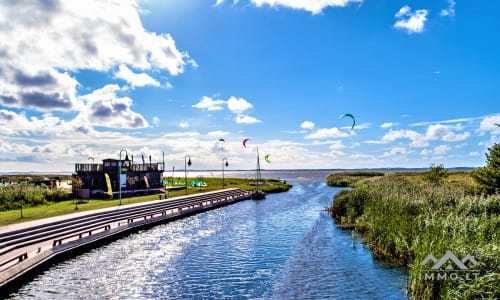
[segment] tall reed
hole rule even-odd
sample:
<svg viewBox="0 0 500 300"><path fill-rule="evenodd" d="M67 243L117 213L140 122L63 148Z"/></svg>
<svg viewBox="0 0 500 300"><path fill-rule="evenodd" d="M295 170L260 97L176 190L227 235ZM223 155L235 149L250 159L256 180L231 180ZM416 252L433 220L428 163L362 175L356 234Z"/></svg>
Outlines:
<svg viewBox="0 0 500 300"><path fill-rule="evenodd" d="M496 299L500 298L500 195L494 195L489 197L469 195L462 189L456 187L440 186L423 183L410 182L403 177L381 178L375 180L366 180L358 184L354 190L340 192L335 197L330 210L337 223L343 225L350 224L363 234L364 239L371 245L375 256L390 259L397 263L408 267L410 278L410 291L413 299L474 299L479 298ZM419 265L427 255L432 254L438 259L448 251L450 251L460 259L469 254L475 258L479 265L474 267L479 273L478 278L473 280L423 280L421 274L428 266Z"/></svg>

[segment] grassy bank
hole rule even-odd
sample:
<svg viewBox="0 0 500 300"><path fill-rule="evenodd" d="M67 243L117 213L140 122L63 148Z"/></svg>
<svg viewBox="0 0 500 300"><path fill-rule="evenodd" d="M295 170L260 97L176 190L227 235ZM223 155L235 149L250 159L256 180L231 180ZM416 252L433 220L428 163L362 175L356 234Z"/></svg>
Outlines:
<svg viewBox="0 0 500 300"><path fill-rule="evenodd" d="M427 183L423 172L406 173L400 172L355 181L355 189L341 191L335 197L330 211L337 224L355 228L372 247L374 255L408 267L412 299L475 299L479 298L500 299L500 195L487 196L474 195L474 183L466 172L451 173L440 185ZM448 250L461 259L470 253L479 264L475 266L466 265L479 274L477 279L471 280L461 277L457 279L433 280L422 278L426 271L432 267L432 262L423 266L420 264L429 254L433 254L439 260Z"/></svg>
<svg viewBox="0 0 500 300"><path fill-rule="evenodd" d="M45 194L51 192L47 188L24 186L19 186L17 190L13 188L5 189L0 189L0 199L14 199L12 203L4 203L4 211L0 211L0 226L40 219L50 217L82 211L85 211L115 206L119 205L119 199L111 199L107 200L99 199L78 199L51 201L51 197L45 198ZM292 186L276 179L264 179L264 184L259 186L259 189L267 193L273 193L288 191ZM247 190L255 190L255 179L225 178L224 183L224 188L239 188ZM218 190L222 189L222 178L207 178L203 180L207 183L207 187L188 187L188 194L194 194L198 193ZM159 199L158 193L148 195L123 198L121 203L125 205L155 200ZM168 198L185 195L186 191L183 189L169 192ZM21 219L21 203L23 206ZM24 197L23 202L20 202L21 197ZM41 201L33 201L33 199L38 199ZM11 195L16 193L16 197ZM188 182L192 179L188 178Z"/></svg>

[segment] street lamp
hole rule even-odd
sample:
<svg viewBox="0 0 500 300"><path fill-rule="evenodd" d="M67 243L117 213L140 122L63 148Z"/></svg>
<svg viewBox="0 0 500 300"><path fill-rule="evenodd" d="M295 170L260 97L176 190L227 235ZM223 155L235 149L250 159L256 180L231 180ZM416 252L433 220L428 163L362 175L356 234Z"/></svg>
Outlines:
<svg viewBox="0 0 500 300"><path fill-rule="evenodd" d="M126 153L125 160L127 162L129 161L128 157L128 153L127 150L123 149L121 149L119 155L118 169L119 181L119 204L121 207L122 203L122 194L121 189L122 185L121 181L122 165L122 161L121 157L123 150Z"/></svg>
<svg viewBox="0 0 500 300"><path fill-rule="evenodd" d="M223 158L222 161L222 187L224 190L224 167L228 167L228 162L227 158Z"/></svg>
<svg viewBox="0 0 500 300"><path fill-rule="evenodd" d="M170 185L173 186L174 184L174 179L175 165L172 167L172 176Z"/></svg>
<svg viewBox="0 0 500 300"><path fill-rule="evenodd" d="M188 194L187 189L187 166L191 166L192 164L191 160L189 155L186 155L185 157L185 183L186 195ZM186 159L187 159L189 160L186 161Z"/></svg>

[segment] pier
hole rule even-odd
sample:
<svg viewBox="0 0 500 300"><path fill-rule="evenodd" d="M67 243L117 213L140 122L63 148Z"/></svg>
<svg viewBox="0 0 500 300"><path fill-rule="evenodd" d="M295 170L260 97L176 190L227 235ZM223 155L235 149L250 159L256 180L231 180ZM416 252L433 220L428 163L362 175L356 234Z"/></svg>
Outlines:
<svg viewBox="0 0 500 300"><path fill-rule="evenodd" d="M44 219L23 223L0 227L0 294L5 295L15 290L25 282L52 264L83 252L136 231L156 225L248 199L252 198L254 193L236 188L224 190L174 198L103 209Z"/></svg>

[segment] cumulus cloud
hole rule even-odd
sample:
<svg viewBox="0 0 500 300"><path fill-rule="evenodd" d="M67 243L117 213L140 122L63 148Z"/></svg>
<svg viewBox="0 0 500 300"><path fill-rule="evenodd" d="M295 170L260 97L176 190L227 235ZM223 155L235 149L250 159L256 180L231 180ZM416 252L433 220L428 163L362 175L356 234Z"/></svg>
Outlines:
<svg viewBox="0 0 500 300"><path fill-rule="evenodd" d="M228 99L227 103L228 109L234 113L240 113L247 110L252 108L253 107L251 103L242 98L237 98L232 96Z"/></svg>
<svg viewBox="0 0 500 300"><path fill-rule="evenodd" d="M96 90L90 94L80 97L84 103L85 107L81 114L87 120L93 124L98 126L102 126L112 128L144 128L149 126L147 121L140 114L133 112L130 108L133 100L128 97L120 97L116 94L120 91L119 85L107 85L100 89Z"/></svg>
<svg viewBox="0 0 500 300"><path fill-rule="evenodd" d="M414 13L409 6L405 5L395 14L397 20L394 26L395 28L407 31L408 34L419 33L423 32L426 20L427 20L428 10L423 9L421 10L416 10Z"/></svg>
<svg viewBox="0 0 500 300"><path fill-rule="evenodd" d="M455 126L443 125L439 124L435 124L428 127L426 134L426 138L430 140L435 140L440 139L444 141L453 142L461 141L465 140L472 135L468 132L461 133L459 134L454 132L453 129L461 129L460 125Z"/></svg>
<svg viewBox="0 0 500 300"><path fill-rule="evenodd" d="M407 149L403 147L394 147L387 151L382 154L382 157L386 157L401 156L405 155L409 153Z"/></svg>
<svg viewBox="0 0 500 300"><path fill-rule="evenodd" d="M420 133L413 130L391 130L383 136L382 141L385 142L391 142L400 139L407 139L411 140L411 146L416 147L425 147L429 145L429 141L436 140L440 140L448 142L454 142L463 141L467 139L471 136L470 132L457 133L453 130L461 130L462 128L460 124L452 126L451 125L433 124L428 127L425 134Z"/></svg>
<svg viewBox="0 0 500 300"><path fill-rule="evenodd" d="M498 114L496 115L488 116L484 117L480 124L479 130L483 132L490 131L499 132L500 134L500 127L494 124L500 124L500 114Z"/></svg>
<svg viewBox="0 0 500 300"><path fill-rule="evenodd" d="M440 13L440 16L454 16L455 14L455 7L456 3L455 0L449 0L449 5L446 9L442 9Z"/></svg>
<svg viewBox="0 0 500 300"><path fill-rule="evenodd" d="M336 150L345 148L345 147L341 141L332 141L329 146L329 149L332 150Z"/></svg>
<svg viewBox="0 0 500 300"><path fill-rule="evenodd" d="M188 54L178 50L172 37L167 34L159 34L145 31L140 20L136 0L114 1L90 1L5 1L0 7L0 54L0 69L3 73L0 77L0 104L11 107L28 107L42 111L53 110L73 110L78 107L76 89L78 83L72 73L81 70L91 70L107 72L120 65L129 66L140 70L153 69L167 72L171 75L177 75L183 72L185 67L192 61ZM123 67L117 74L122 78L135 83L156 85L152 79L129 72Z"/></svg>
<svg viewBox="0 0 500 300"><path fill-rule="evenodd" d="M159 127L160 123L160 119L159 118L155 116L154 118L153 116L152 122L155 127Z"/></svg>
<svg viewBox="0 0 500 300"><path fill-rule="evenodd" d="M259 123L262 122L254 117L245 115L237 115L235 119L236 123L241 124L250 124Z"/></svg>
<svg viewBox="0 0 500 300"><path fill-rule="evenodd" d="M160 83L146 73L135 73L128 68L128 67L124 65L120 65L118 70L115 74L116 77L124 80L130 85L133 87L140 87L149 85L154 86L160 86Z"/></svg>
<svg viewBox="0 0 500 300"><path fill-rule="evenodd" d="M210 111L222 110L224 109L222 105L227 103L223 100L215 100L210 97L204 96L203 96L199 103L192 105L192 107L200 109L206 109Z"/></svg>
<svg viewBox="0 0 500 300"><path fill-rule="evenodd" d="M349 136L349 134L342 131L335 127L333 128L327 128L319 129L315 132L311 134L305 136L306 139L323 139L330 138L345 137Z"/></svg>
<svg viewBox="0 0 500 300"><path fill-rule="evenodd" d="M434 153L434 154L438 155L442 155L449 151L451 148L447 145L438 145L440 146L436 146L433 151Z"/></svg>
<svg viewBox="0 0 500 300"><path fill-rule="evenodd" d="M415 147L425 147L429 144L424 135L415 131L411 130L391 130L383 136L382 141L386 142L390 142L394 141L398 139L410 139L411 141L411 145Z"/></svg>
<svg viewBox="0 0 500 300"><path fill-rule="evenodd" d="M181 121L178 125L179 127L184 129L189 128L189 123L186 121Z"/></svg>
<svg viewBox="0 0 500 300"><path fill-rule="evenodd" d="M268 5L272 7L280 6L299 10L303 10L311 12L313 14L318 14L322 12L325 8L330 7L344 7L351 3L362 3L362 0L309 0L305 1L295 0L251 0L258 8L264 5Z"/></svg>
<svg viewBox="0 0 500 300"><path fill-rule="evenodd" d="M306 129L313 129L315 125L313 122L308 121L304 121L300 126L301 128Z"/></svg>
<svg viewBox="0 0 500 300"><path fill-rule="evenodd" d="M215 100L211 97L203 96L200 101L192 106L192 107L200 109L206 109L209 111L214 111L223 110L225 105L230 112L237 116L233 119L239 124L249 124L260 123L261 121L254 117L242 113L254 107L253 105L244 98L239 98L232 96L227 100Z"/></svg>
<svg viewBox="0 0 500 300"><path fill-rule="evenodd" d="M395 123L387 122L384 123L379 126L382 128L390 128L396 125Z"/></svg>

